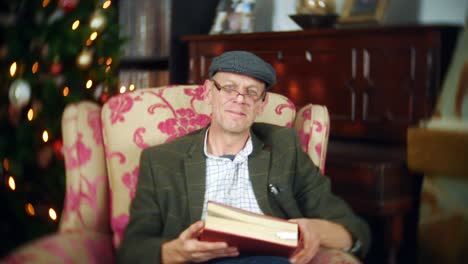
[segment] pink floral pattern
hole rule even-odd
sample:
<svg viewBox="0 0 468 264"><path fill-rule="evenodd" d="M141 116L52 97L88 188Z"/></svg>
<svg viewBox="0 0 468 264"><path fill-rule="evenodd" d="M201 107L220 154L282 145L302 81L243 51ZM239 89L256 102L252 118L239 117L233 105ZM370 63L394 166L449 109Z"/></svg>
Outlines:
<svg viewBox="0 0 468 264"><path fill-rule="evenodd" d="M133 141L140 149L144 149L150 146L144 142L143 135L146 131L147 130L143 127L140 127L136 129L133 135Z"/></svg>
<svg viewBox="0 0 468 264"><path fill-rule="evenodd" d="M130 197L132 201L135 195L137 183L138 179L139 167L137 167L130 173L128 172L123 175L122 180L122 181L126 187L127 187L130 192Z"/></svg>
<svg viewBox="0 0 468 264"><path fill-rule="evenodd" d="M84 144L82 140L83 136L83 134L82 133L78 133L78 137L76 141L71 147L67 147L65 146L63 147L64 151L65 161L66 170L71 170L83 165L87 163L91 158L91 149Z"/></svg>
<svg viewBox="0 0 468 264"><path fill-rule="evenodd" d="M94 140L97 145L101 145L102 143L101 125L100 110L93 110L95 111L91 111L88 116L88 123L89 127L93 130L93 136Z"/></svg>
<svg viewBox="0 0 468 264"><path fill-rule="evenodd" d="M108 103L109 107L110 108L112 112L111 117L111 123L114 124L117 122L125 122L124 113L128 112L132 109L134 100L139 100L139 98L133 99L130 95L126 94L121 94L121 95L111 98Z"/></svg>
<svg viewBox="0 0 468 264"><path fill-rule="evenodd" d="M87 192L82 190L84 189L80 186L80 191L75 191L72 186L68 186L67 189L66 196L62 218L64 218L63 221L68 220L74 213L77 216L82 226L86 226L86 223L82 215L80 208L85 204L91 207L96 215L98 211L98 201L97 203L98 195L98 188L100 183L107 184L106 176L98 176L92 183L86 176L81 176L81 182L86 185ZM98 221L98 217L92 220Z"/></svg>
<svg viewBox="0 0 468 264"><path fill-rule="evenodd" d="M129 215L127 214L122 214L116 217L112 217L111 224L112 229L114 232L113 245L117 248L120 244L122 240L124 231L129 221Z"/></svg>
<svg viewBox="0 0 468 264"><path fill-rule="evenodd" d="M298 133L301 144L303 149L306 153L309 151L309 147L308 143L310 142L311 133L310 132L305 130L306 129L299 129ZM306 110L302 112L302 116L303 120L301 126L304 127L305 127L304 123L311 119L311 108L307 108Z"/></svg>
<svg viewBox="0 0 468 264"><path fill-rule="evenodd" d="M162 133L170 135L166 142L172 141L174 139L184 135L202 127L206 126L211 120L210 116L203 114L197 114L191 109L178 109L175 113L175 117L166 120L159 123L157 127Z"/></svg>

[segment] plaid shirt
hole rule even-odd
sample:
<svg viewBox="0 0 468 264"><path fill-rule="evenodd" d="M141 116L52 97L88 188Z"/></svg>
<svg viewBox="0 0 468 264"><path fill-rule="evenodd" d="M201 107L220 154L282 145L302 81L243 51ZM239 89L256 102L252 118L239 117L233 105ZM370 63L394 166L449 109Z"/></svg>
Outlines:
<svg viewBox="0 0 468 264"><path fill-rule="evenodd" d="M249 176L248 165L248 156L252 153L253 147L251 138L249 138L245 146L232 160L228 157L219 157L209 154L207 150L207 140L208 130L206 131L204 143L204 151L206 158L206 187L202 217L204 221L206 214L206 207L209 200L257 213L263 214L257 202Z"/></svg>

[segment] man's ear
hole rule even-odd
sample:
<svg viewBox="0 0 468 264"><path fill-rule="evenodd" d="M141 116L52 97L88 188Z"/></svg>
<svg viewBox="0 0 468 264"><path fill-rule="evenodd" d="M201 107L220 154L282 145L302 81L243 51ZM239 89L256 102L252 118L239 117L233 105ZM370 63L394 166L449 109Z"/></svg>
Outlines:
<svg viewBox="0 0 468 264"><path fill-rule="evenodd" d="M204 101L209 104L211 105L211 101L212 91L211 93L212 88L211 86L212 84L210 80L208 79L206 79L203 85L204 86L203 97Z"/></svg>

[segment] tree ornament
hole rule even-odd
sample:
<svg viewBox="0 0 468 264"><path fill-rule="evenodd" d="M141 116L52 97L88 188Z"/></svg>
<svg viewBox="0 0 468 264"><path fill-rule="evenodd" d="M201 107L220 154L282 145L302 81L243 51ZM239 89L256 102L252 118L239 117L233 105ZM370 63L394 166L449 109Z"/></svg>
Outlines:
<svg viewBox="0 0 468 264"><path fill-rule="evenodd" d="M20 109L22 108L29 103L31 96L31 88L30 84L26 81L22 79L16 79L11 85L9 91L9 99L11 104L15 107Z"/></svg>
<svg viewBox="0 0 468 264"><path fill-rule="evenodd" d="M48 44L44 44L44 46L42 46L41 51L41 55L43 59L46 59L48 57L49 51L49 46Z"/></svg>
<svg viewBox="0 0 468 264"><path fill-rule="evenodd" d="M1 45L0 48L0 59L3 59L7 57L8 55L8 46L6 45Z"/></svg>
<svg viewBox="0 0 468 264"><path fill-rule="evenodd" d="M37 163L39 167L39 168L44 169L48 167L52 160L53 156L53 148L48 144L47 144L40 149L37 154Z"/></svg>
<svg viewBox="0 0 468 264"><path fill-rule="evenodd" d="M56 76L62 72L62 64L57 60L59 59L55 60L54 61L51 65L50 68L50 73L55 76Z"/></svg>
<svg viewBox="0 0 468 264"><path fill-rule="evenodd" d="M98 84L94 90L93 95L94 99L96 100L100 100L101 95L104 89L104 85L101 83L99 84Z"/></svg>
<svg viewBox="0 0 468 264"><path fill-rule="evenodd" d="M12 105L9 105L8 108L8 117L10 121L11 124L15 127L17 127L20 121L21 115L21 109L17 108Z"/></svg>
<svg viewBox="0 0 468 264"><path fill-rule="evenodd" d="M58 0L58 5L66 12L70 12L74 10L78 4L79 0Z"/></svg>
<svg viewBox="0 0 468 264"><path fill-rule="evenodd" d="M58 139L53 142L52 147L55 153L58 158L62 159L64 158L63 153L63 144L62 139Z"/></svg>
<svg viewBox="0 0 468 264"><path fill-rule="evenodd" d="M78 67L82 69L86 69L91 65L92 59L92 53L90 50L86 49L84 49L77 57L76 62Z"/></svg>
<svg viewBox="0 0 468 264"><path fill-rule="evenodd" d="M105 104L109 99L110 97L107 86L106 86L100 95L100 100L101 104Z"/></svg>
<svg viewBox="0 0 468 264"><path fill-rule="evenodd" d="M107 19L106 17L101 11L97 10L91 15L90 20L90 28L94 30L99 32L103 30L107 24Z"/></svg>

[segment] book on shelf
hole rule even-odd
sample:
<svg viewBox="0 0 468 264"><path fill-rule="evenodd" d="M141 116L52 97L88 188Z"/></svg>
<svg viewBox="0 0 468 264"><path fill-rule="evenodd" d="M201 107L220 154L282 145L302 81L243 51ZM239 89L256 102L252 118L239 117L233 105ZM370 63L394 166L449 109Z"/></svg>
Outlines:
<svg viewBox="0 0 468 264"><path fill-rule="evenodd" d="M205 227L199 239L203 241L218 242L228 242L228 246L236 246L241 254L280 256L287 257L291 256L299 245L299 229L297 224L286 220L270 216L255 213L211 201L208 201L207 208L207 214L205 220Z"/></svg>

